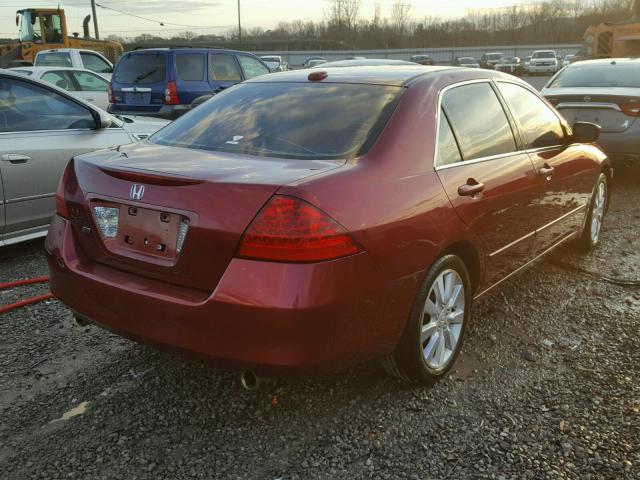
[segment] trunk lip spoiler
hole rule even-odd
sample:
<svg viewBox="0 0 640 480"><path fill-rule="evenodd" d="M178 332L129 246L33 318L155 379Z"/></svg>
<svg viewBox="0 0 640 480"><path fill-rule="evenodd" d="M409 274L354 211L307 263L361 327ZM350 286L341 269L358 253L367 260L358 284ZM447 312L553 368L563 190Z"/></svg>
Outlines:
<svg viewBox="0 0 640 480"><path fill-rule="evenodd" d="M98 169L109 176L122 180L152 185L169 186L184 186L202 184L204 180L195 178L158 172L152 170L117 168L112 168L99 165Z"/></svg>

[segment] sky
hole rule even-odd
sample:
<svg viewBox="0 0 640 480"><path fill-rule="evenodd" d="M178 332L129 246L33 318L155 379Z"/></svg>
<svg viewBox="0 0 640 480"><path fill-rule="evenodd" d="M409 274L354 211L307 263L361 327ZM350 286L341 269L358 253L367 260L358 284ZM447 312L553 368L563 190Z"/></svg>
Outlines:
<svg viewBox="0 0 640 480"><path fill-rule="evenodd" d="M103 8L97 7L100 35L116 34L126 37L134 37L142 33L147 33L165 36L189 30L199 34L222 34L237 26L237 0L96 0L96 4L152 19L150 21ZM274 27L281 21L306 20L322 20L332 0L240 0L242 24L243 28L261 27L267 29ZM21 8L35 7L64 8L66 13L69 32L82 32L82 18L91 13L90 0L49 1L45 0L0 0L0 37L16 39L15 11ZM467 9L498 8L520 3L531 3L531 0L405 0L411 7L411 16L417 20L426 17L461 17ZM376 3L380 5L383 16L389 16L394 0L362 0L362 17L372 17ZM160 26L160 21L166 25Z"/></svg>

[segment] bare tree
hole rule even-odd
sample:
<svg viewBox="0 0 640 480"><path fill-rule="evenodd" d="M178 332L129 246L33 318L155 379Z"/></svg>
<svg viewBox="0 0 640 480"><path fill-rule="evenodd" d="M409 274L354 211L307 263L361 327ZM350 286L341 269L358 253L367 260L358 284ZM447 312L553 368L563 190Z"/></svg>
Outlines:
<svg viewBox="0 0 640 480"><path fill-rule="evenodd" d="M409 23L410 19L410 15L411 5L407 0L395 0L392 6L391 17L391 23L393 28L396 33L401 35L406 33Z"/></svg>

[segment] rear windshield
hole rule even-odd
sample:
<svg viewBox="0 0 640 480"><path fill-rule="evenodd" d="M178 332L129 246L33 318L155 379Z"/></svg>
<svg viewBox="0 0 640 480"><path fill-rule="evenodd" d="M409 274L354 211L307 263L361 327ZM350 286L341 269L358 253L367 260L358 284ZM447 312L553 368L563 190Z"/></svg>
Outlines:
<svg viewBox="0 0 640 480"><path fill-rule="evenodd" d="M486 55L487 59L492 60L497 60L501 58L502 54L496 53L492 54L488 54Z"/></svg>
<svg viewBox="0 0 640 480"><path fill-rule="evenodd" d="M72 62L69 53L59 52L54 53L42 53L37 55L34 65L37 66L51 66L68 67L72 67Z"/></svg>
<svg viewBox="0 0 640 480"><path fill-rule="evenodd" d="M640 88L640 63L617 64L615 65L607 64L587 65L578 63L574 63L557 76L549 86L549 88L576 87L609 87Z"/></svg>
<svg viewBox="0 0 640 480"><path fill-rule="evenodd" d="M327 159L348 158L364 154L374 142L393 111L404 89L400 87L354 84L308 83L248 83L235 86L219 94L151 137L150 141L163 145L268 157L279 157L301 159Z"/></svg>
<svg viewBox="0 0 640 480"><path fill-rule="evenodd" d="M472 58L468 58L464 57L459 59L459 63L466 64L476 63L476 60Z"/></svg>
<svg viewBox="0 0 640 480"><path fill-rule="evenodd" d="M119 83L128 84L152 84L164 81L166 77L166 55L159 52L157 53L133 54L127 55L121 58L116 67L114 75L114 80Z"/></svg>
<svg viewBox="0 0 640 480"><path fill-rule="evenodd" d="M554 52L538 52L533 54L533 58L556 58L556 56Z"/></svg>

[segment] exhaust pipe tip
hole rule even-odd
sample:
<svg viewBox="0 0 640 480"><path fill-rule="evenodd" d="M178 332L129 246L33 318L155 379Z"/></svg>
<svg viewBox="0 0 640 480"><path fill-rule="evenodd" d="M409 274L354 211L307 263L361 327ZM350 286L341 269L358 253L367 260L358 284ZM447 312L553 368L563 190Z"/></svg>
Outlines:
<svg viewBox="0 0 640 480"><path fill-rule="evenodd" d="M254 391L260 388L264 382L264 378L258 376L253 372L249 370L244 370L240 375L240 381L243 388L248 391Z"/></svg>

